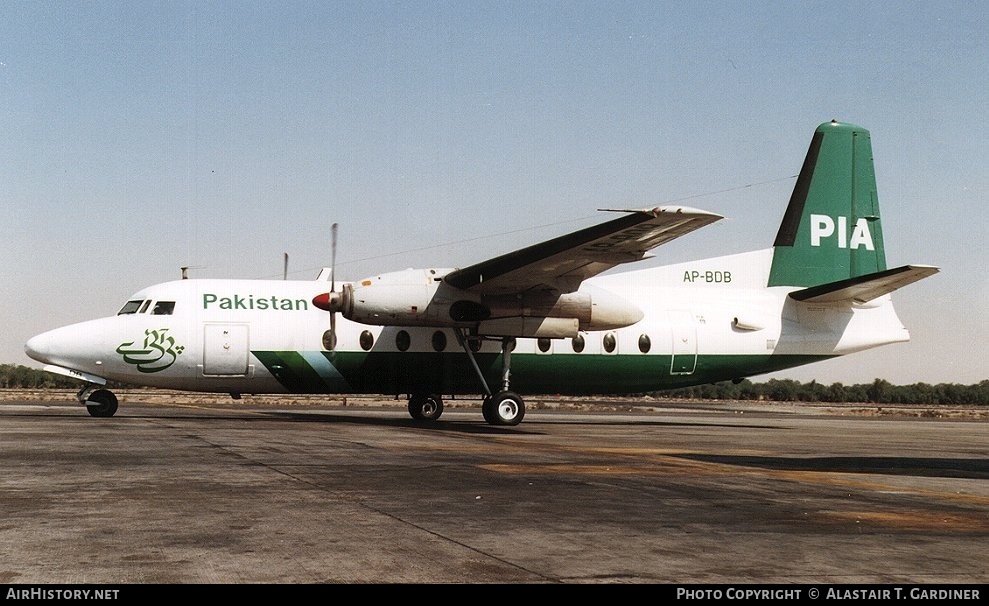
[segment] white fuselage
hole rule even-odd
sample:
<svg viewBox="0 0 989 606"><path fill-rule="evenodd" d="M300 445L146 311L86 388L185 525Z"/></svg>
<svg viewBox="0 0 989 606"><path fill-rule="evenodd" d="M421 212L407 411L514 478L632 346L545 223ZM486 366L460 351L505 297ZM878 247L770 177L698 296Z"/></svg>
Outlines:
<svg viewBox="0 0 989 606"><path fill-rule="evenodd" d="M467 357L453 328L372 325L336 318L336 349L326 350L331 314L313 305L314 298L329 290L324 281L181 280L148 287L131 296L133 312L67 326L33 337L25 347L29 355L45 364L112 381L184 390L242 393L326 392L412 392L421 378L423 389L445 393L480 393L480 381L467 370ZM512 354L512 374L520 391L551 393L638 392L749 376L908 339L887 295L864 305L802 303L787 297L794 287L765 287L773 250L765 250L586 279L581 291L598 289L632 304L643 312L640 320L625 328L579 332L580 352L571 338L518 338ZM492 381L498 381L500 342L483 340L477 355L483 373Z"/></svg>

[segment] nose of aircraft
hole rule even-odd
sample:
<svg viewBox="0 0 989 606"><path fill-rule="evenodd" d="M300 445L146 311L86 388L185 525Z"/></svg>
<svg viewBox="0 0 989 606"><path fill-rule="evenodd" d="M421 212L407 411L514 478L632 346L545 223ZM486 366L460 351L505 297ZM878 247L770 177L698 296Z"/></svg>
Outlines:
<svg viewBox="0 0 989 606"><path fill-rule="evenodd" d="M25 345L25 353L34 360L45 363L49 362L48 358L50 351L50 340L49 333L43 333L30 338Z"/></svg>
<svg viewBox="0 0 989 606"><path fill-rule="evenodd" d="M82 372L91 372L95 370L102 370L104 359L107 351L113 351L116 343L121 343L116 334L107 325L107 319L98 319L61 327L37 335L29 339L24 346L25 353L34 360L47 364L76 370Z"/></svg>

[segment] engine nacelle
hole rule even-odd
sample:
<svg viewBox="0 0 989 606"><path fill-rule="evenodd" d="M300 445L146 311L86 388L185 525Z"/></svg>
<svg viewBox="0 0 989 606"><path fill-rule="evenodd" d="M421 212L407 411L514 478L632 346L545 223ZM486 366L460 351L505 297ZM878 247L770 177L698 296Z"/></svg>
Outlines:
<svg viewBox="0 0 989 606"><path fill-rule="evenodd" d="M447 286L442 281L442 276L450 270L409 270L388 273L365 279L353 284L349 292L345 292L340 310L347 319L372 325L417 326L454 326L463 324L451 318L450 307L458 301L467 300L480 305L480 298Z"/></svg>
<svg viewBox="0 0 989 606"><path fill-rule="evenodd" d="M479 333L502 336L538 336L559 337L575 335L577 330L606 330L620 328L638 322L643 316L640 309L608 291L593 288L571 293L560 293L547 290L489 297L452 287L444 283L441 277L451 270L409 270L384 274L344 285L339 292L319 295L313 299L314 306L332 312L340 312L349 320L371 325L464 327L477 329Z"/></svg>
<svg viewBox="0 0 989 606"><path fill-rule="evenodd" d="M507 318L499 318L480 322L477 329L478 334L489 336L498 336L528 338L573 338L577 336L579 331L578 321L574 318L520 317L511 317Z"/></svg>

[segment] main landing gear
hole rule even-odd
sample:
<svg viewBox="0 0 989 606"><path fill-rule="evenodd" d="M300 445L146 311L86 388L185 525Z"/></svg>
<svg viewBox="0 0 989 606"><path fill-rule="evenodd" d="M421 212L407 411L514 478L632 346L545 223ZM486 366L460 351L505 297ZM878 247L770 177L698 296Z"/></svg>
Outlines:
<svg viewBox="0 0 989 606"><path fill-rule="evenodd" d="M509 391L505 390L488 396L482 402L482 413L485 419L489 424L496 425L512 426L520 424L525 413L524 401L519 395Z"/></svg>
<svg viewBox="0 0 989 606"><path fill-rule="evenodd" d="M493 425L519 425L525 415L525 404L522 400L522 396L508 390L509 386L509 378L512 373L512 351L515 347L515 339L508 337L501 338L501 391L492 394L477 363L464 335L460 335L464 344L464 348L484 388L484 393L489 394L481 404L481 411L484 415L484 420Z"/></svg>
<svg viewBox="0 0 989 606"><path fill-rule="evenodd" d="M525 411L524 402L518 394L506 390L493 394L485 396L482 402L482 413L486 422L493 425L514 426L521 422ZM412 394L408 400L408 410L410 415L414 420L423 421L433 421L438 420L444 409L443 401L440 396L432 394L427 395L419 394Z"/></svg>
<svg viewBox="0 0 989 606"><path fill-rule="evenodd" d="M515 345L514 338L501 338L502 357L501 389L493 394L474 357L469 339L475 339L474 345L479 337L468 337L466 330L457 330L457 336L480 380L486 394L482 402L482 414L488 424L502 426L515 426L521 422L525 414L525 406L522 397L509 390L509 383L511 359L511 352ZM408 401L408 409L412 419L433 421L438 419L443 411L443 403L441 397L434 394L412 393Z"/></svg>
<svg viewBox="0 0 989 606"><path fill-rule="evenodd" d="M521 422L525 414L525 407L523 399L516 393L509 391L510 379L511 353L515 346L515 339L508 337L501 338L502 367L500 391L493 394L475 359L465 330L458 330L457 335L477 374L480 379L486 395L482 403L482 413L484 418L489 424L504 426L515 426Z"/></svg>
<svg viewBox="0 0 989 606"><path fill-rule="evenodd" d="M81 389L77 395L77 399L86 406L87 410L92 417L112 417L116 412L118 408L118 401L115 395L107 389L97 388L93 385L87 385Z"/></svg>

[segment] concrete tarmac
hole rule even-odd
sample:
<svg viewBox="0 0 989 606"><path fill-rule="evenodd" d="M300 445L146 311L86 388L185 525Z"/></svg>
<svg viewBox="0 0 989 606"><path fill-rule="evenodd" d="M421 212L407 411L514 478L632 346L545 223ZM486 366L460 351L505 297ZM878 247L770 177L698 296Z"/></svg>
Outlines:
<svg viewBox="0 0 989 606"><path fill-rule="evenodd" d="M843 414L799 407L735 404L654 404L652 408L606 406L600 412L531 409L520 426L502 429L485 424L478 409L449 408L438 423L413 422L401 405L337 406L242 402L180 404L167 398L157 403L123 401L115 418L93 419L74 401L0 401L0 583L115 583L277 583L852 583L971 584L989 582L985 547L989 529L989 423L982 419Z"/></svg>

